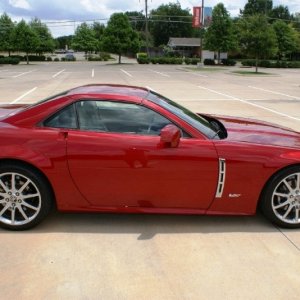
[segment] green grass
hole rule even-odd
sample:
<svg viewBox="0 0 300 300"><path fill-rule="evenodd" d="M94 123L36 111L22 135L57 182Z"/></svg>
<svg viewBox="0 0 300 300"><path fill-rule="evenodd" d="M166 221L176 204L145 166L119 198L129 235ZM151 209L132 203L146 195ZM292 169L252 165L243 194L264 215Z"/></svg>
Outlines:
<svg viewBox="0 0 300 300"><path fill-rule="evenodd" d="M239 70L237 71L232 71L231 73L242 75L260 76L263 75L276 75L272 73L261 72L249 71L243 71Z"/></svg>
<svg viewBox="0 0 300 300"><path fill-rule="evenodd" d="M184 69L192 71L200 72L205 71L209 72L220 71L224 71L228 70L228 68L212 67L183 67Z"/></svg>

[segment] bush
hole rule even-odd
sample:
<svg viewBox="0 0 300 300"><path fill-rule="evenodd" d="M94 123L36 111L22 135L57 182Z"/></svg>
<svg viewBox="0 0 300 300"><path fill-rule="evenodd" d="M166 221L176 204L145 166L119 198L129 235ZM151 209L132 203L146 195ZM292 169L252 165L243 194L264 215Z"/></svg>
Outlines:
<svg viewBox="0 0 300 300"><path fill-rule="evenodd" d="M57 62L59 61L59 58L55 57L57 58L54 58L54 61Z"/></svg>
<svg viewBox="0 0 300 300"><path fill-rule="evenodd" d="M147 53L141 52L136 54L137 59L141 58L144 57L142 58L147 58L148 57Z"/></svg>
<svg viewBox="0 0 300 300"><path fill-rule="evenodd" d="M67 58L63 57L62 56L61 61L66 61L66 59Z"/></svg>
<svg viewBox="0 0 300 300"><path fill-rule="evenodd" d="M245 60L244 60L241 62L243 66L255 66L255 60L247 59Z"/></svg>
<svg viewBox="0 0 300 300"><path fill-rule="evenodd" d="M158 59L160 58L156 57L152 57L150 60L152 64L157 64L158 63Z"/></svg>
<svg viewBox="0 0 300 300"><path fill-rule="evenodd" d="M148 57L140 56L142 57L138 57L137 60L139 64L149 64L150 62L150 58Z"/></svg>
<svg viewBox="0 0 300 300"><path fill-rule="evenodd" d="M272 65L270 61L268 60L261 60L260 62L259 60L258 66L261 67L268 68L272 67Z"/></svg>
<svg viewBox="0 0 300 300"><path fill-rule="evenodd" d="M52 57L49 56L45 59L48 61L52 61Z"/></svg>
<svg viewBox="0 0 300 300"><path fill-rule="evenodd" d="M12 58L16 58L20 60L18 61L24 61L25 59L25 57L20 55L12 55L8 57Z"/></svg>
<svg viewBox="0 0 300 300"><path fill-rule="evenodd" d="M185 64L190 65L191 63L191 58L185 58L184 60Z"/></svg>
<svg viewBox="0 0 300 300"><path fill-rule="evenodd" d="M88 61L102 61L103 60L100 56L96 57L89 56L88 59Z"/></svg>
<svg viewBox="0 0 300 300"><path fill-rule="evenodd" d="M236 61L231 59L222 59L221 61L223 65L228 66L235 66L236 65Z"/></svg>
<svg viewBox="0 0 300 300"><path fill-rule="evenodd" d="M214 59L204 59L204 65L215 65L215 63Z"/></svg>
<svg viewBox="0 0 300 300"><path fill-rule="evenodd" d="M107 61L113 58L111 56L110 54L105 52L101 52L100 54L100 58L104 61Z"/></svg>
<svg viewBox="0 0 300 300"><path fill-rule="evenodd" d="M0 60L0 64L10 64L14 65L19 64L20 61L19 58L15 57L1 57Z"/></svg>

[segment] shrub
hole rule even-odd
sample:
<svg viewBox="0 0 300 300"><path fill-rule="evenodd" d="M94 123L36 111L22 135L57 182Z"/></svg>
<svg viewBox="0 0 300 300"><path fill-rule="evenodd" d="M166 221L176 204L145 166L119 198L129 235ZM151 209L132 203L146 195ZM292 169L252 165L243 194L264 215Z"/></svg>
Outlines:
<svg viewBox="0 0 300 300"><path fill-rule="evenodd" d="M236 65L236 61L231 59L222 59L221 61L223 65L228 66L235 66Z"/></svg>
<svg viewBox="0 0 300 300"><path fill-rule="evenodd" d="M255 60L247 59L245 60L244 60L241 62L243 66L255 66Z"/></svg>
<svg viewBox="0 0 300 300"><path fill-rule="evenodd" d="M12 58L16 58L20 60L18 61L24 61L25 59L25 57L20 55L12 55L8 57Z"/></svg>
<svg viewBox="0 0 300 300"><path fill-rule="evenodd" d="M111 56L109 53L105 52L101 52L100 54L100 58L104 61L107 61L113 58Z"/></svg>
<svg viewBox="0 0 300 300"><path fill-rule="evenodd" d="M196 65L202 61L198 58L192 58L191 60L191 64L194 65Z"/></svg>
<svg viewBox="0 0 300 300"><path fill-rule="evenodd" d="M141 52L136 54L137 58L138 59L142 57L146 58L147 57L148 57L147 53Z"/></svg>
<svg viewBox="0 0 300 300"><path fill-rule="evenodd" d="M48 61L52 61L52 57L49 56L45 59Z"/></svg>
<svg viewBox="0 0 300 300"><path fill-rule="evenodd" d="M63 57L62 56L61 61L66 61L66 59L67 58Z"/></svg>
<svg viewBox="0 0 300 300"><path fill-rule="evenodd" d="M96 57L89 56L88 59L88 61L102 61L102 58L100 56Z"/></svg>
<svg viewBox="0 0 300 300"><path fill-rule="evenodd" d="M185 58L184 60L185 64L190 65L191 63L191 58Z"/></svg>
<svg viewBox="0 0 300 300"><path fill-rule="evenodd" d="M138 57L137 60L139 64L149 64L150 62L150 58L148 57L140 56L142 57Z"/></svg>
<svg viewBox="0 0 300 300"><path fill-rule="evenodd" d="M273 66L272 65L270 61L268 60L261 60L260 62L259 60L258 66L261 67L269 68Z"/></svg>
<svg viewBox="0 0 300 300"><path fill-rule="evenodd" d="M54 61L57 62L59 61L59 58L55 57L57 58L54 58Z"/></svg>
<svg viewBox="0 0 300 300"><path fill-rule="evenodd" d="M10 64L14 65L19 64L20 61L19 58L15 57L1 57L0 60L0 64Z"/></svg>
<svg viewBox="0 0 300 300"><path fill-rule="evenodd" d="M204 65L215 65L215 63L214 59L204 59Z"/></svg>
<svg viewBox="0 0 300 300"><path fill-rule="evenodd" d="M152 64L157 64L158 62L158 57L152 57L150 60Z"/></svg>

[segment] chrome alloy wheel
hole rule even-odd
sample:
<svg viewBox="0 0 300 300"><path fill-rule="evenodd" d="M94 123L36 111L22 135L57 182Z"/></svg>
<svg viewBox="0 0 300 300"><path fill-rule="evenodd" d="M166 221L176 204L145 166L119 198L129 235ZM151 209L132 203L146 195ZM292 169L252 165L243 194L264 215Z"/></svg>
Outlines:
<svg viewBox="0 0 300 300"><path fill-rule="evenodd" d="M0 222L5 224L14 226L23 225L28 223L35 219L39 213L41 209L41 195L38 188L31 179L23 175L16 173L9 172L0 174Z"/></svg>
<svg viewBox="0 0 300 300"><path fill-rule="evenodd" d="M291 224L300 224L300 173L295 173L287 176L281 180L274 190L272 197L272 208L274 213L277 217L279 219L286 223Z"/></svg>

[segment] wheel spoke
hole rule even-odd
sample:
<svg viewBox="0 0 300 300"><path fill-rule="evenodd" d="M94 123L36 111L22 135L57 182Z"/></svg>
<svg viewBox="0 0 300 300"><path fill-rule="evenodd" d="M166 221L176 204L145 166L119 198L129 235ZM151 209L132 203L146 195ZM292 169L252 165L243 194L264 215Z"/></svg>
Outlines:
<svg viewBox="0 0 300 300"><path fill-rule="evenodd" d="M288 204L289 202L287 199L286 201L275 206L274 205L274 209L277 209L282 207Z"/></svg>
<svg viewBox="0 0 300 300"><path fill-rule="evenodd" d="M30 182L30 181L28 178L27 180L18 191L20 193L22 193L26 187L27 187Z"/></svg>
<svg viewBox="0 0 300 300"><path fill-rule="evenodd" d="M35 194L30 194L22 196L23 199L33 198L36 197L41 196L37 193Z"/></svg>
<svg viewBox="0 0 300 300"><path fill-rule="evenodd" d="M18 207L18 209L26 221L27 220L29 219L22 208L23 207Z"/></svg>
<svg viewBox="0 0 300 300"><path fill-rule="evenodd" d="M22 205L36 211L38 210L38 208L29 204L25 202L23 202Z"/></svg>
<svg viewBox="0 0 300 300"><path fill-rule="evenodd" d="M7 202L3 199L1 199L0 202L0 204L5 203Z"/></svg>
<svg viewBox="0 0 300 300"><path fill-rule="evenodd" d="M9 207L9 205L7 205L1 210L0 215L1 217L4 213Z"/></svg>
<svg viewBox="0 0 300 300"><path fill-rule="evenodd" d="M291 211L293 207L291 204L288 209L282 217L284 218L282 219L285 219Z"/></svg>
<svg viewBox="0 0 300 300"><path fill-rule="evenodd" d="M13 225L15 222L15 209L12 209L11 214L11 221Z"/></svg>
<svg viewBox="0 0 300 300"><path fill-rule="evenodd" d="M291 194L293 191L292 187L288 184L288 183L284 178L283 182L288 189Z"/></svg>
<svg viewBox="0 0 300 300"><path fill-rule="evenodd" d="M6 186L2 181L0 178L0 185L4 190L6 193L8 192L8 188Z"/></svg>
<svg viewBox="0 0 300 300"><path fill-rule="evenodd" d="M11 175L11 191L14 193L16 189L16 181L15 183L16 176L13 172Z"/></svg>
<svg viewBox="0 0 300 300"><path fill-rule="evenodd" d="M275 192L274 195L281 197L287 198L288 196L288 194L281 193Z"/></svg>

